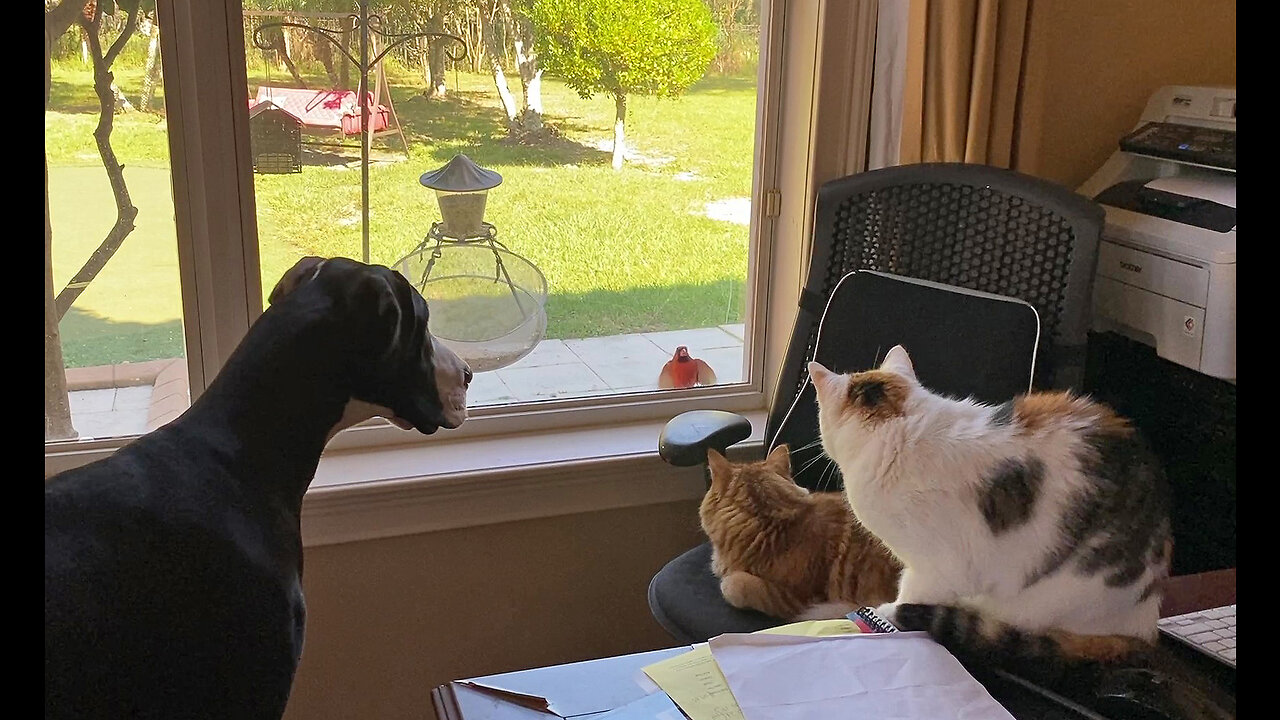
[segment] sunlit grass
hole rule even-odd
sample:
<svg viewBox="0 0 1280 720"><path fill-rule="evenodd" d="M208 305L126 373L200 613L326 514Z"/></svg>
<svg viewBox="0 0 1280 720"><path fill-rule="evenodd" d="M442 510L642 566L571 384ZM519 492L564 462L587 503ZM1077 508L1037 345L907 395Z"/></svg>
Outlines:
<svg viewBox="0 0 1280 720"><path fill-rule="evenodd" d="M391 69L392 99L410 145L410 159L376 164L370 170L370 260L390 265L413 250L439 215L432 193L418 183L418 176L443 164L459 151L503 175L504 183L490 192L485 217L498 228L498 240L539 267L549 283L548 337L583 337L741 322L744 307L748 227L705 217L707 202L750 196L755 109L754 79L710 77L678 99L630 98L627 122L628 146L638 157L616 172L609 165L614 106L611 97L582 98L553 78L543 79L543 97L547 120L562 136L553 143L529 146L508 143L499 99L490 76L449 72L446 100L428 100L420 94L425 85L413 71ZM359 165L306 165L300 175L255 175L264 295L299 256L309 254L362 257ZM72 311L142 333L154 327L156 342L107 343L64 320L63 331L69 366L181 355L181 335L171 332L181 313L177 295L167 289L155 297L143 320L118 297L105 271ZM99 164L91 133L98 119L90 72L73 61L55 64L51 108L45 119L52 194L75 197L60 168ZM75 253L92 252L115 217L109 191L69 206L53 203L57 276L70 276ZM113 145L125 166L168 169L168 145L162 114L117 114ZM168 215L168 224L144 223L125 242L126 249L173 247L172 201L163 183L132 183L130 189L141 212ZM144 261L122 249L107 268L127 279L143 277L134 265ZM117 81L128 96L136 98L141 69L117 70ZM66 212L102 219L75 231L58 217ZM250 92L268 80L261 63L250 57ZM272 68L270 84L291 85L288 72ZM169 281L148 285L177 287L176 260ZM320 75L306 76L313 88L327 85ZM358 160L358 150L349 148L346 160ZM511 77L512 91L519 97L519 81ZM400 148L391 141L378 154Z"/></svg>

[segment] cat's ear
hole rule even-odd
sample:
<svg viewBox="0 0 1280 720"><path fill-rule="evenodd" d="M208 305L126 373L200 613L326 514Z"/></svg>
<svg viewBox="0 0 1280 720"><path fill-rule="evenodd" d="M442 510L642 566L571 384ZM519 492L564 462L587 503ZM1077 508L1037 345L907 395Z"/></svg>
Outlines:
<svg viewBox="0 0 1280 720"><path fill-rule="evenodd" d="M766 459L766 466L775 473L784 477L791 477L790 454L789 447L785 442L777 446L771 451Z"/></svg>
<svg viewBox="0 0 1280 720"><path fill-rule="evenodd" d="M815 361L810 361L807 367L810 379L814 386L817 393L817 398L820 404L825 397L836 397L840 392L839 386L842 376L829 370L821 364Z"/></svg>
<svg viewBox="0 0 1280 720"><path fill-rule="evenodd" d="M707 448L707 458L711 479L713 485L725 482L732 473L732 463L722 454L713 448Z"/></svg>
<svg viewBox="0 0 1280 720"><path fill-rule="evenodd" d="M900 345L896 345L890 349L880 367L881 370L891 371L909 378L916 379L915 371L908 354L904 347Z"/></svg>

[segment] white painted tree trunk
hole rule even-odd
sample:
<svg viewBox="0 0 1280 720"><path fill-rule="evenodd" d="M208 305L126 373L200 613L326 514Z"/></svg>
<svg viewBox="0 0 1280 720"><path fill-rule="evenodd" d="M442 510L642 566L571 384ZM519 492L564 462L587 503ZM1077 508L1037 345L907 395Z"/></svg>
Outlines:
<svg viewBox="0 0 1280 720"><path fill-rule="evenodd" d="M616 117L615 117L612 167L616 170L621 169L624 160L625 144L625 129L626 97L623 93L615 93L615 99Z"/></svg>
<svg viewBox="0 0 1280 720"><path fill-rule="evenodd" d="M156 86L161 74L161 64L159 60L159 31L157 23L151 22L149 31L150 39L147 58L145 66L143 83L139 103L142 111L150 111L153 102Z"/></svg>
<svg viewBox="0 0 1280 720"><path fill-rule="evenodd" d="M510 125L515 123L518 113L515 100L509 88L503 71L498 61L490 56L493 76L495 85L499 94L508 123Z"/></svg>
<svg viewBox="0 0 1280 720"><path fill-rule="evenodd" d="M526 131L540 130L542 126L543 112L540 83L543 71L539 66L536 52L533 48L532 30L527 22L519 20L514 42L522 88L523 104L521 113L523 126Z"/></svg>
<svg viewBox="0 0 1280 720"><path fill-rule="evenodd" d="M509 129L515 124L518 113L517 107L508 85L502 66L502 51L497 41L497 34L494 21L497 12L497 8L490 8L490 12L480 12L481 30L484 39L485 53L506 117Z"/></svg>

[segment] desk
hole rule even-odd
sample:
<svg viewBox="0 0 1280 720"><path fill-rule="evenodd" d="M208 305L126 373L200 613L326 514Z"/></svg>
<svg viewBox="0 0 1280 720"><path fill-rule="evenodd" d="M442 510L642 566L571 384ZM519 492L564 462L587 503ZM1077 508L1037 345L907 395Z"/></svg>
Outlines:
<svg viewBox="0 0 1280 720"><path fill-rule="evenodd" d="M609 709L607 701L602 700L593 705L587 695L599 695L599 688L617 688L625 695L628 691L638 698L645 692L635 680L644 666L688 649L684 646L486 677L492 680L507 680L512 687L519 687L523 682L554 681L562 686L590 688L592 692L572 693L579 703L565 708L565 717L588 718ZM441 685L431 692L437 720L550 720L557 716L539 710L529 708L466 685L464 680ZM1235 603L1235 570L1231 569L1173 578L1167 581L1161 615L1166 616ZM1015 717L1039 720L1079 720L1080 716L1068 711L1045 707L1032 695L1007 699L993 688L993 694L997 694ZM1163 641L1180 658L1211 675L1234 694L1234 671L1173 641Z"/></svg>

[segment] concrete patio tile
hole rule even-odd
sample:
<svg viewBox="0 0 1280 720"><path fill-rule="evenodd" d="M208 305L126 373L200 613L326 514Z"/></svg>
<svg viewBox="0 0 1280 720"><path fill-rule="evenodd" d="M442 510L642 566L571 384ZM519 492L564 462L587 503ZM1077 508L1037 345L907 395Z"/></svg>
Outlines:
<svg viewBox="0 0 1280 720"><path fill-rule="evenodd" d="M700 350L738 346L742 344L741 339L718 327L646 333L645 337L661 348L669 356L675 352L676 346L686 346L693 355L697 356Z"/></svg>
<svg viewBox="0 0 1280 720"><path fill-rule="evenodd" d="M564 341L557 339L551 339L540 342L528 355L504 369L544 366L579 362L579 358L566 345Z"/></svg>
<svg viewBox="0 0 1280 720"><path fill-rule="evenodd" d="M145 411L149 407L153 389L151 385L137 385L139 386L121 387L116 390L115 399L113 409L117 411L127 410L142 409L145 420Z"/></svg>
<svg viewBox="0 0 1280 720"><path fill-rule="evenodd" d="M745 323L739 323L735 324L720 325L719 328L732 335L738 339L739 343L743 343L745 336Z"/></svg>
<svg viewBox="0 0 1280 720"><path fill-rule="evenodd" d="M627 360L612 362L590 364L591 369L612 388L616 389L623 388L657 390L657 379L666 360L647 359L645 360Z"/></svg>
<svg viewBox="0 0 1280 720"><path fill-rule="evenodd" d="M583 363L576 363L526 368L506 368L496 371L517 401L574 396L586 393L608 390L608 386Z"/></svg>
<svg viewBox="0 0 1280 720"><path fill-rule="evenodd" d="M695 356L708 363L715 372L717 377L717 384L733 383L743 381L743 349L740 347L707 349L697 352Z"/></svg>
<svg viewBox="0 0 1280 720"><path fill-rule="evenodd" d="M68 396L70 408L73 415L112 411L116 392L116 388L104 388L69 392Z"/></svg>
<svg viewBox="0 0 1280 720"><path fill-rule="evenodd" d="M117 411L91 412L80 414L73 413L73 425L82 438L92 437L97 438L146 433L147 410L143 408L126 411Z"/></svg>
<svg viewBox="0 0 1280 720"><path fill-rule="evenodd" d="M671 351L664 351L648 339L642 334L628 334L593 338L566 340L565 344L576 354L581 361L591 366L602 366L628 360L649 361L656 361L658 371L665 361L670 359Z"/></svg>
<svg viewBox="0 0 1280 720"><path fill-rule="evenodd" d="M485 404L495 404L514 401L514 396L510 390L496 372L483 372L475 375L467 392L467 406L472 407Z"/></svg>

